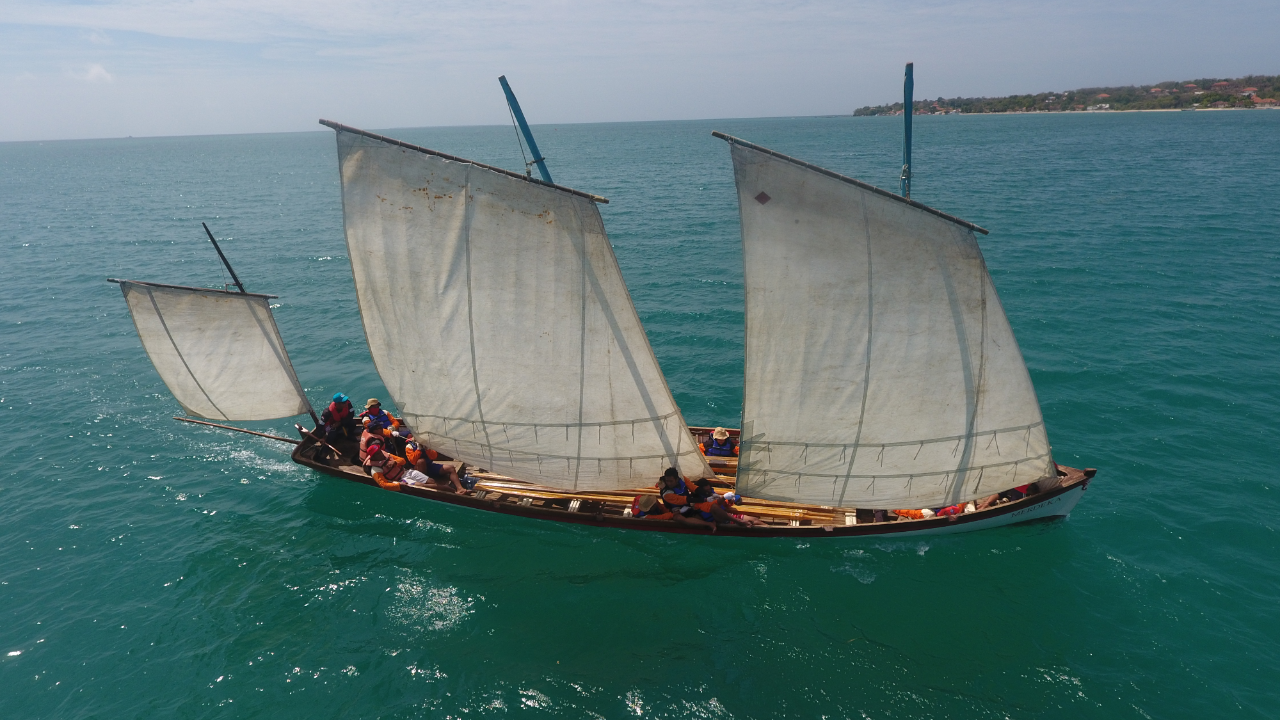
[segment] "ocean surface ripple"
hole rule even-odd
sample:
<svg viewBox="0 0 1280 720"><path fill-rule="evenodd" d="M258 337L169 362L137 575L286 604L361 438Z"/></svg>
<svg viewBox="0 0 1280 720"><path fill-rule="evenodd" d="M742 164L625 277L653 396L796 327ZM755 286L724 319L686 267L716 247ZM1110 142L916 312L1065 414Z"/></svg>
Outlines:
<svg viewBox="0 0 1280 720"><path fill-rule="evenodd" d="M289 462L285 445L170 420L181 411L147 361L112 277L206 286L228 281L198 223L208 221L249 290L277 294L276 316L304 387L317 408L334 392L386 397L363 339L344 242L333 133L0 144L0 240L6 288L0 298L0 419L6 468L0 475L0 709L1 718L180 717L459 717L468 716L716 718L816 717L1274 717L1280 660L1277 420L1280 397L1280 111L916 118L914 198L992 230L979 240L1037 387L1058 461L1101 471L1069 521L925 540L811 542L676 537L568 527L439 506L316 475ZM829 117L535 127L557 181L610 198L601 210L636 305L677 400L690 423L738 425L742 399L743 291L736 197L721 130L890 189L896 188L901 140L898 119ZM510 127L386 130L410 142L516 169L521 162ZM244 425L292 436L289 420Z"/></svg>

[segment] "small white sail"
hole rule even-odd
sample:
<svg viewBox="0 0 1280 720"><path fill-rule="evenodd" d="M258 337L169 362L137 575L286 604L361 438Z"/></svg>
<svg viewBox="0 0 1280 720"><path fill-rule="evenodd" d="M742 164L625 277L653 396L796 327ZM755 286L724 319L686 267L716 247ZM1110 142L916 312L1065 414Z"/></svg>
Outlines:
<svg viewBox="0 0 1280 720"><path fill-rule="evenodd" d="M617 489L651 484L665 468L674 465L693 478L711 474L673 400L630 299L598 211L591 197L328 122L337 132L346 235L365 332L377 370L408 424L433 447L490 471L567 490Z"/></svg>
<svg viewBox="0 0 1280 720"><path fill-rule="evenodd" d="M1039 404L1019 349L986 268L970 225L827 171L730 139L741 213L746 292L746 344L743 442L737 485L743 495L833 506L876 508L928 508L978 498L1022 484L1056 478Z"/></svg>
<svg viewBox="0 0 1280 720"><path fill-rule="evenodd" d="M274 419L307 413L311 409L291 364L269 306L269 296L119 280L140 339L161 378L188 414L211 419L240 421Z"/></svg>

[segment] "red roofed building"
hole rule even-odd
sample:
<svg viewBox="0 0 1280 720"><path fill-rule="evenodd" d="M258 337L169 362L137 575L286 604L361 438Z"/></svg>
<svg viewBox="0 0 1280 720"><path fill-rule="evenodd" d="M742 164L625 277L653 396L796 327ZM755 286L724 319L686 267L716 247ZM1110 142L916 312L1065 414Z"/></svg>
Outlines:
<svg viewBox="0 0 1280 720"><path fill-rule="evenodd" d="M1198 86L1194 84L1186 84L1185 83L1184 88L1191 89L1198 89Z"/></svg>
<svg viewBox="0 0 1280 720"><path fill-rule="evenodd" d="M1097 95L1098 100L1099 99L1106 99L1110 97L1110 95L1105 93Z"/></svg>
<svg viewBox="0 0 1280 720"><path fill-rule="evenodd" d="M1254 97L1254 103L1258 105L1268 105L1273 106L1277 105L1279 101L1274 98L1258 98Z"/></svg>
<svg viewBox="0 0 1280 720"><path fill-rule="evenodd" d="M1214 83L1212 87L1216 88L1229 86L1231 83L1224 81Z"/></svg>

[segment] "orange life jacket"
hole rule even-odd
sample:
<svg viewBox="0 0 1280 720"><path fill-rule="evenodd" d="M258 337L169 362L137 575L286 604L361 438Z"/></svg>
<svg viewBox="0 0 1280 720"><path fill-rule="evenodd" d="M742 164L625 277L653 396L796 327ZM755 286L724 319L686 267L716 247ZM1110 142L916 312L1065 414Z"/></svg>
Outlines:
<svg viewBox="0 0 1280 720"><path fill-rule="evenodd" d="M363 465L368 457L368 448L372 441L378 441L379 445L383 443L383 438L380 434L376 434L366 429L362 433L359 445L359 460Z"/></svg>
<svg viewBox="0 0 1280 720"><path fill-rule="evenodd" d="M416 466L420 460L435 461L438 457L438 453L431 449L422 449L421 446L414 447L415 443L406 446L406 457L411 465Z"/></svg>
<svg viewBox="0 0 1280 720"><path fill-rule="evenodd" d="M383 459L376 461L372 458L365 459L364 468L372 476L375 471L383 476L383 482L396 483L403 473L405 460L396 456L383 452Z"/></svg>

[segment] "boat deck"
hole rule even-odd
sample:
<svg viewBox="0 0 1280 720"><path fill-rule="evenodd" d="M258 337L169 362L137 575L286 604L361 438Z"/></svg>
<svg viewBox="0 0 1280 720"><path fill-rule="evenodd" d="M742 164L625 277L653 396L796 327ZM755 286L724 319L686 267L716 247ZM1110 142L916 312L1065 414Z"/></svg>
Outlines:
<svg viewBox="0 0 1280 720"><path fill-rule="evenodd" d="M719 535L761 537L808 537L898 534L930 534L1017 523L1066 515L1096 472L1092 469L1081 470L1059 466L1059 487L963 515L912 520L887 513L888 519L875 523L873 510L811 505L745 498L736 511L759 518L765 524L756 526L721 525L713 529ZM401 485L399 492L406 495L487 511L560 522L648 531L701 534L713 532L712 528L667 520L631 517L629 511L634 497L643 494L657 495L654 486L612 491L568 492L478 470L467 473L478 481L470 494L419 486ZM303 439L291 456L295 462L328 475L377 487L376 483L353 459L349 448L336 448L320 443L299 426ZM719 473L711 482L720 489L733 488L733 476ZM713 469L736 468L736 458L715 458L729 462L713 463ZM690 428L697 437L711 432L709 428ZM1071 502L1062 502L1070 494Z"/></svg>

